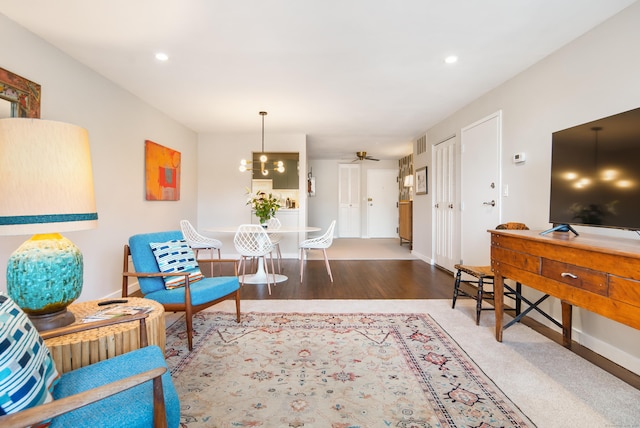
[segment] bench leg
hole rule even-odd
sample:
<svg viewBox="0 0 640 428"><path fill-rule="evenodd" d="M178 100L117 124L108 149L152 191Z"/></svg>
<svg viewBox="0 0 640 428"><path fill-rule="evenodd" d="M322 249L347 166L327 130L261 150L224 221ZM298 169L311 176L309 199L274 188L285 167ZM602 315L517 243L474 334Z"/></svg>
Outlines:
<svg viewBox="0 0 640 428"><path fill-rule="evenodd" d="M459 269L456 274L455 280L454 283L454 288L452 302L452 309L455 309L455 306L458 295L460 283L461 281L461 272Z"/></svg>
<svg viewBox="0 0 640 428"><path fill-rule="evenodd" d="M483 289L483 279L481 276L478 281L477 301L476 310L476 325L479 325L479 322L482 309Z"/></svg>

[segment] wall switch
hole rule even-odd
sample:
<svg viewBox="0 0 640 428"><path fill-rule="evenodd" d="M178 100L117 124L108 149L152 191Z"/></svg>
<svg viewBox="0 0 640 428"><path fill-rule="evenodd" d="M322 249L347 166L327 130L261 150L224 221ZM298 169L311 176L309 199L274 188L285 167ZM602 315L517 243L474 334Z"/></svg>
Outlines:
<svg viewBox="0 0 640 428"><path fill-rule="evenodd" d="M513 156L513 163L517 164L524 163L526 157L524 152L519 152L521 153L515 153Z"/></svg>
<svg viewBox="0 0 640 428"><path fill-rule="evenodd" d="M508 185L503 185L503 192L502 192L504 197L508 197L509 195L509 189Z"/></svg>

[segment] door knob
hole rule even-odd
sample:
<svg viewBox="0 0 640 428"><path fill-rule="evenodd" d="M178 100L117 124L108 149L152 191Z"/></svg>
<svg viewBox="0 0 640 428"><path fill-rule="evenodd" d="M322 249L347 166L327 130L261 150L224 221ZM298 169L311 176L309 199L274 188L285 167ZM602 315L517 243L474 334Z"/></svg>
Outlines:
<svg viewBox="0 0 640 428"><path fill-rule="evenodd" d="M490 206L494 207L496 204L495 200L493 200L489 202L483 202L483 205L487 206L491 205Z"/></svg>

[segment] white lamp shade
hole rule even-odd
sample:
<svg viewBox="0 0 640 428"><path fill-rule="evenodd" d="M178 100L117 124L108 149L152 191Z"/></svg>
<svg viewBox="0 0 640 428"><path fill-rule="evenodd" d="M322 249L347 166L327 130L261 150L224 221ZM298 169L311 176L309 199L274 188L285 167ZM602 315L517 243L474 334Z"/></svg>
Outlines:
<svg viewBox="0 0 640 428"><path fill-rule="evenodd" d="M406 175L404 181L404 187L412 187L413 185L413 175Z"/></svg>
<svg viewBox="0 0 640 428"><path fill-rule="evenodd" d="M0 235L15 235L60 232L88 229L97 227L97 216L93 185L93 180L88 133L84 128L60 122L23 118L0 119Z"/></svg>

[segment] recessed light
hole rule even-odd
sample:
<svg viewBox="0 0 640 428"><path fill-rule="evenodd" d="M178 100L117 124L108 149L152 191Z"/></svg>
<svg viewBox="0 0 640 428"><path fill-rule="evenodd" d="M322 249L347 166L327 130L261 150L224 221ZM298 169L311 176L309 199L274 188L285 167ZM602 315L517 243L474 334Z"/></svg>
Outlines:
<svg viewBox="0 0 640 428"><path fill-rule="evenodd" d="M445 63L450 64L456 63L458 61L458 57L454 55L453 55L446 57L444 60Z"/></svg>
<svg viewBox="0 0 640 428"><path fill-rule="evenodd" d="M169 58L167 54L160 52L158 53L156 53L155 58L160 61L167 61Z"/></svg>

